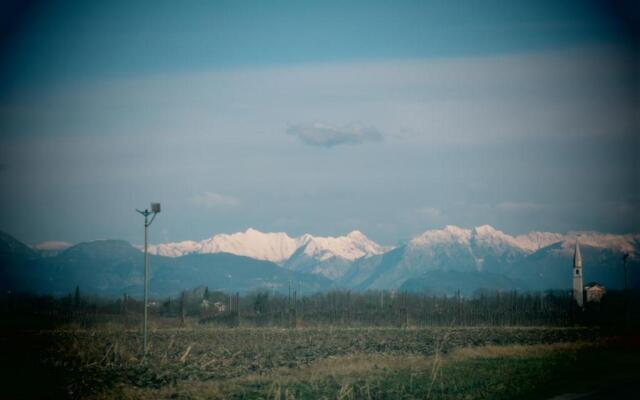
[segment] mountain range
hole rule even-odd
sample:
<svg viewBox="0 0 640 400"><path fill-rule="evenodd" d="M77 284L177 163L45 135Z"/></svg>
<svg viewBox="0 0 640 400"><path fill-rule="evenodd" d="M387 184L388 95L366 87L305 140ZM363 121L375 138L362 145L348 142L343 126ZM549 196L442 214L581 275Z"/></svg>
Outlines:
<svg viewBox="0 0 640 400"><path fill-rule="evenodd" d="M218 234L201 241L186 241L153 245L149 247L151 268L150 286L152 295L173 295L184 289L205 285L213 289L240 291L259 289L287 291L290 282L303 282L304 290L311 291L339 288L354 290L388 289L425 292L435 294L450 294L458 291L469 296L479 289L500 290L533 290L566 289L571 287L572 259L575 244L578 239L583 254L585 284L595 280L609 288L620 289L624 281L623 254L628 253L628 280L631 287L640 287L639 258L640 234L619 235L594 232L570 232L566 234L536 232L513 236L487 225L468 229L452 226L429 230L396 247L387 247L377 244L358 231L337 237L320 237L307 234L293 238L285 233L264 233L254 229L232 234ZM87 292L103 295L140 294L142 285L143 258L139 247L120 240L105 240L82 243L67 247L61 242L29 246L2 232L0 236L0 288L7 290L30 290L42 293L62 294L71 292L78 284Z"/></svg>
<svg viewBox="0 0 640 400"><path fill-rule="evenodd" d="M217 234L210 238L198 242L188 241L168 243L149 246L149 253L169 257L178 257L190 254L207 254L224 252L232 254L270 261L281 265L290 270L319 274L333 280L341 277L346 271L354 260L383 253L385 248L372 241L359 231L353 231L345 236L335 237L320 237L306 234L293 239L283 232L271 233L264 233L250 227L244 232L229 234Z"/></svg>
<svg viewBox="0 0 640 400"><path fill-rule="evenodd" d="M127 242L119 240L100 240L76 244L54 255L35 250L4 233L0 233L0 291L27 291L43 294L63 295L73 292L78 285L82 292L105 296L120 296L124 293L135 296L142 296L143 286L144 257L141 251ZM271 262L227 253L193 254L180 257L167 257L150 255L150 295L155 296L176 296L183 290L205 285L212 290L234 291L244 292L257 289L286 292L290 282L304 282L304 289L311 292L330 288L332 282L322 276L289 271Z"/></svg>
<svg viewBox="0 0 640 400"><path fill-rule="evenodd" d="M640 235L617 235L594 232L572 232L565 234L534 232L524 235L512 236L487 225L469 229L450 226L437 230L429 230L386 253L356 260L351 268L340 280L341 286L360 290L396 288L404 290L449 294L458 290L469 295L478 289L505 290L533 290L566 289L571 287L572 261L576 240L579 241L584 261L584 284L596 281L610 288L619 289L624 285L624 267L621 255L629 253L629 281L634 288L640 285L637 254L640 247Z"/></svg>

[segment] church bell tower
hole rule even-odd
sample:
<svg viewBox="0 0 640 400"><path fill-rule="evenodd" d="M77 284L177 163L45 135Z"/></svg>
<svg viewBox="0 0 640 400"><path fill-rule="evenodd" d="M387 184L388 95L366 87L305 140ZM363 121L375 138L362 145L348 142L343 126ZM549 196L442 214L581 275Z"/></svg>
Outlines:
<svg viewBox="0 0 640 400"><path fill-rule="evenodd" d="M578 239L576 239L575 249L573 263L573 292L575 301L577 302L578 306L583 307L583 267L582 258L578 241Z"/></svg>

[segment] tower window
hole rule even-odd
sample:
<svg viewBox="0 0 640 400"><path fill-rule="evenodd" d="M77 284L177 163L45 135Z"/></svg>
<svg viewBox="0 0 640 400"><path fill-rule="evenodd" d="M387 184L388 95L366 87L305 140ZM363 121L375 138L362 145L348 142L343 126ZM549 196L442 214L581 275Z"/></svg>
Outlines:
<svg viewBox="0 0 640 400"><path fill-rule="evenodd" d="M580 275L580 270L578 269L576 269L576 274L577 276Z"/></svg>

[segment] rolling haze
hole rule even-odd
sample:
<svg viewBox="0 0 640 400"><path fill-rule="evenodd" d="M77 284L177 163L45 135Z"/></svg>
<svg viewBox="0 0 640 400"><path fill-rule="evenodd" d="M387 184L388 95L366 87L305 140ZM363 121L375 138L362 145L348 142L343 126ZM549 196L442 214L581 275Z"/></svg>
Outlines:
<svg viewBox="0 0 640 400"><path fill-rule="evenodd" d="M151 227L151 242L165 243L204 239L216 232L240 232L252 227L264 232L287 232L293 240L310 231L319 237L339 237L357 229L382 246L406 243L426 230L453 225L468 227L489 224L514 236L532 231L637 233L640 222L640 176L638 35L631 3L590 1L462 2L454 9L439 1L411 2L320 2L313 4L284 1L269 6L262 2L156 2L24 3L11 1L0 7L2 30L0 45L0 229L29 244L48 242L49 249L95 239L118 238L137 244L142 242L142 219L134 210L160 200L163 210ZM285 242L287 257L298 247L294 242Z"/></svg>

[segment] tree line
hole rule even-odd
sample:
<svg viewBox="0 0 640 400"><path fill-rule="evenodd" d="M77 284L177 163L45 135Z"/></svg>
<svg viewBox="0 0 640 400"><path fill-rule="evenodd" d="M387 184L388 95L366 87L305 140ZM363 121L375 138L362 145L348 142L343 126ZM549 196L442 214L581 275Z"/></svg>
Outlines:
<svg viewBox="0 0 640 400"><path fill-rule="evenodd" d="M638 291L609 291L600 302L586 303L584 308L578 307L570 291L522 292L478 291L474 296L451 295L439 296L422 293L387 291L358 292L343 290L313 293L301 297L296 289L285 293L258 291L243 294L214 291L202 288L182 292L179 296L150 300L149 309L152 320L170 326L182 326L195 323L206 325L233 326L313 327L318 326L383 326L406 327L447 326L555 326L639 324L640 295ZM126 329L137 328L143 309L142 301L124 295L117 300L82 295L79 287L73 293L63 297L37 296L25 293L6 293L0 309L5 323L38 323L42 324L79 323L87 326L102 322L121 324Z"/></svg>

